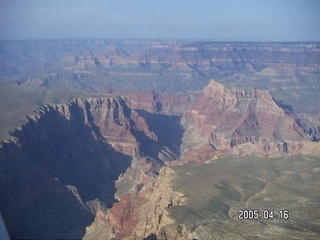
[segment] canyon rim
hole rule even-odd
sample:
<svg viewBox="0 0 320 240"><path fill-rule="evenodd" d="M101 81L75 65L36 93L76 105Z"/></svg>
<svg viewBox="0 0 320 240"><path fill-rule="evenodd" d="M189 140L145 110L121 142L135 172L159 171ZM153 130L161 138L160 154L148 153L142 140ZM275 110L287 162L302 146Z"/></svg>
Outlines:
<svg viewBox="0 0 320 240"><path fill-rule="evenodd" d="M320 112L320 43L277 43L176 41L40 40L36 41L0 41L1 83L0 210L10 237L16 239L216 239L255 239L257 235L262 239L278 238L319 239L319 226ZM238 219L240 210L260 210L260 219ZM267 218L262 214L267 208L279 219ZM289 219L280 219L279 211L289 210Z"/></svg>

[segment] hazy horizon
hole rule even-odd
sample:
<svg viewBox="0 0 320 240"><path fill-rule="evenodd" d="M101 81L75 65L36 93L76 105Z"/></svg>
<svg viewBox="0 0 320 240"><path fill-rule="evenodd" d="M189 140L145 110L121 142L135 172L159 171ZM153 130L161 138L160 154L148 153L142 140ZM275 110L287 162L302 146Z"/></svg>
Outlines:
<svg viewBox="0 0 320 240"><path fill-rule="evenodd" d="M220 43L276 43L289 43L287 44L294 43L304 43L309 44L316 43L316 44L320 43L320 40L264 40L242 40L234 39L230 40L226 39L177 39L171 38L173 39L166 38L168 39L160 38L124 38L34 38L35 39L31 38L27 39L0 39L0 41L4 42L9 41L7 42L22 41L77 41L108 41L112 42L123 41L134 41L141 42L145 41L156 42L158 41L163 42L187 42Z"/></svg>
<svg viewBox="0 0 320 240"><path fill-rule="evenodd" d="M234 1L228 0L224 1L208 0L199 1L183 0L174 1L166 0L155 0L151 1L145 0L96 0L92 1L84 0L55 1L43 0L31 0L27 1L17 0L2 0L0 4L0 40L67 39L93 39L168 40L231 41L274 42L320 42L320 0L262 0L258 1L250 0Z"/></svg>

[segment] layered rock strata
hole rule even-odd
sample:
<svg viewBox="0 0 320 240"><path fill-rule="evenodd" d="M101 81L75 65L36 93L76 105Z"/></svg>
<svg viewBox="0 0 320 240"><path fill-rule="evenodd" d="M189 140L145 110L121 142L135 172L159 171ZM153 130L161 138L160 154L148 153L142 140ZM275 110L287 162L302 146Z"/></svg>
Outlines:
<svg viewBox="0 0 320 240"><path fill-rule="evenodd" d="M142 90L149 90L177 92L203 89L210 79L215 78L234 86L242 88L255 87L261 89L269 89L275 98L293 106L295 111L317 111L317 108L306 109L304 106L315 101L319 102L318 94L319 90L320 50L319 43L314 43L238 42L212 42L182 41L143 41L61 40L44 41L0 41L0 48L0 80L16 80L25 85L40 86L63 89L82 90L89 92L100 92L111 89Z"/></svg>
<svg viewBox="0 0 320 240"><path fill-rule="evenodd" d="M29 116L25 124L12 131L13 140L1 142L0 155L0 209L8 228L9 234L14 238L54 238L117 239L153 239L157 238L184 239L185 226L175 226L167 211L169 207L183 204L185 198L181 193L172 191L169 183L172 179L170 169L161 166L178 163L182 161L207 161L218 155L237 155L250 154L272 156L281 154L306 153L320 154L316 126L307 124L287 109L283 109L266 90L250 89L246 90L225 88L222 84L211 81L202 93L182 94L175 96L153 92L135 93L128 93L123 97L92 98L75 100L65 104L48 105L38 110L34 116Z"/></svg>
<svg viewBox="0 0 320 240"><path fill-rule="evenodd" d="M215 152L226 153L232 153L237 155L248 154L254 154L272 156L284 153L299 153L304 146L311 144L301 123L278 106L268 91L255 89L243 90L233 90L225 88L223 85L212 80L204 90L204 92L194 101L192 106L187 110L182 119L182 124L185 130L184 134L182 147L189 157L197 155L203 162L207 159L211 159Z"/></svg>
<svg viewBox="0 0 320 240"><path fill-rule="evenodd" d="M94 207L97 204L103 208L112 206L115 201L115 180L131 166L138 163L140 158L145 155L146 144L152 143L155 149L151 159L144 157L145 172L156 171L163 161L171 159L170 150L157 143L157 136L150 131L143 117L129 108L126 97L103 98L76 100L67 104L49 105L38 110L35 115L27 118L27 122L20 127L12 131L13 139L2 143L0 151L1 175L1 210L10 234L14 238L50 238L54 236L58 238L81 237L86 226L93 222L96 211ZM104 203L99 205L96 201Z"/></svg>

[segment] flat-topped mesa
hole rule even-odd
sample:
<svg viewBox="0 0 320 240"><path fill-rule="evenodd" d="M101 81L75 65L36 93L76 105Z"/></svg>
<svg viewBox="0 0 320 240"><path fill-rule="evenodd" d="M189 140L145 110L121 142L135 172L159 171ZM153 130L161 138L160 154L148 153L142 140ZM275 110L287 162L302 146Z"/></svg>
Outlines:
<svg viewBox="0 0 320 240"><path fill-rule="evenodd" d="M250 82L258 88L265 85L270 89L276 89L281 88L287 95L291 93L285 89L294 87L296 91L298 86L308 91L319 88L316 80L319 70L319 63L320 47L319 43L285 43L221 42L177 41L100 41L102 40L92 41L83 40L79 41L45 40L41 41L6 41L0 42L1 51L0 55L4 66L0 72L0 80L8 79L19 80L23 85L27 85L74 90L82 90L90 92L103 92L106 88L133 90L151 90L176 92L180 91L201 90L212 77L228 81L231 85L244 86ZM41 70L45 64L47 70ZM297 94L303 96L303 90ZM26 78L24 72L28 73Z"/></svg>
<svg viewBox="0 0 320 240"><path fill-rule="evenodd" d="M254 153L261 155L275 155L283 153L294 153L300 150L304 142L308 141L305 137L302 129L296 122L294 118L285 113L285 111L277 105L268 91L255 89L243 90L238 89L236 90L227 89L223 85L212 80L204 90L204 92L198 96L183 117L182 124L186 130L184 134L182 148L187 152L195 152L199 151L207 158L212 157L217 150L223 153L246 154Z"/></svg>

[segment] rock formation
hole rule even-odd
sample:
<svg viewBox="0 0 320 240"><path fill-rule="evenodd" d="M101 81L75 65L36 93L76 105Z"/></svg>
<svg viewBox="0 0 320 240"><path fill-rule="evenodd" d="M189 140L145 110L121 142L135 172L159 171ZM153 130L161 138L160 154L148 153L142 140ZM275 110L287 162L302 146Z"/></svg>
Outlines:
<svg viewBox="0 0 320 240"><path fill-rule="evenodd" d="M259 89L269 89L275 98L293 106L295 111L305 111L304 104L319 101L318 93L320 88L319 73L320 51L319 43L293 43L215 42L177 41L141 41L63 40L56 40L44 41L0 41L0 59L2 64L0 68L0 80L17 80L23 85L27 85L74 90L84 90L88 92L99 92L113 90L149 90L177 92L201 90L206 86L210 79L214 78L234 86L242 88L255 87Z"/></svg>
<svg viewBox="0 0 320 240"><path fill-rule="evenodd" d="M67 104L51 105L42 108L33 116L28 118L27 123L16 129L11 134L16 138L2 143L0 155L1 167L1 210L4 218L8 225L8 230L12 237L46 238L53 236L64 238L70 237L71 231L77 230L74 236L79 237L83 232L83 228L94 220L94 216L85 203L92 200L101 199L107 206L111 206L114 201L115 186L113 182L131 165L132 159L143 155L141 148L142 144L149 141L155 141L156 137L148 128L143 118L128 107L126 98L116 97L80 100L76 100ZM24 223L26 219L30 220L30 225ZM33 212L42 213L39 215L32 214Z"/></svg>
<svg viewBox="0 0 320 240"><path fill-rule="evenodd" d="M53 238L120 239L153 239L157 238L182 239L187 235L185 226L175 226L167 211L169 207L183 204L185 197L171 188L171 170L165 166L185 161L207 161L218 155L237 155L250 154L271 156L290 153L314 153L319 154L318 127L311 124L311 118L306 122L277 103L267 90L226 88L221 84L212 80L201 93L181 93L177 95L157 93L153 91L138 92L122 92L120 96L80 99L64 104L53 104L42 107L32 116L27 117L27 122L12 131L12 139L1 143L0 154L0 210L7 225L9 234L14 238ZM109 49L123 55L122 51Z"/></svg>
<svg viewBox="0 0 320 240"><path fill-rule="evenodd" d="M247 154L254 154L272 156L284 153L299 153L304 145L308 145L308 138L303 127L299 120L288 114L281 108L276 103L268 91L255 89L242 90L244 89L234 90L226 89L223 85L212 80L205 89L203 93L194 101L191 107L187 110L182 119L182 124L185 130L184 134L182 147L190 158L195 152L199 152L198 157L203 161L211 159L215 152L220 152L220 154L231 153L238 155Z"/></svg>

